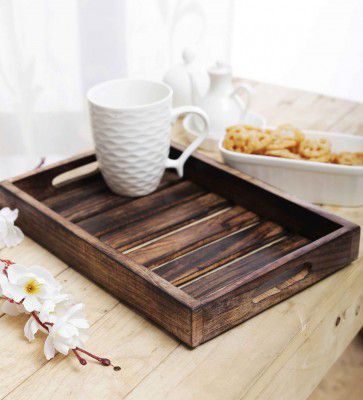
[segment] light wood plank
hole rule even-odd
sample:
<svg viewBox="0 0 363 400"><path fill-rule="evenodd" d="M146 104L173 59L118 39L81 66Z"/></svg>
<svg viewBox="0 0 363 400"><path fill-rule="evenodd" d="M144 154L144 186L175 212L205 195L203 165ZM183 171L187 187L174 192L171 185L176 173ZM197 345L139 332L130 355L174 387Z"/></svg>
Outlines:
<svg viewBox="0 0 363 400"><path fill-rule="evenodd" d="M0 389L0 398L5 396L23 381L46 364L42 346L44 342L43 338L37 340L31 344L28 343L23 334L23 327L28 317L24 315L21 317L16 317L3 316L0 320L0 329L1 335L0 350L1 354L0 369L1 382ZM68 268L59 273L57 278L64 288L64 293L70 293L73 297L74 301L86 303L86 316L92 324L101 318L110 310L118 304L116 300L91 282L70 268ZM25 265L29 265L28 258L32 260L32 263L44 266L55 275L60 271L60 267L64 267L65 264L27 238L26 241L17 248L18 253L11 259L21 260ZM13 253L14 249L4 251L5 254ZM3 250L0 254L3 255Z"/></svg>
<svg viewBox="0 0 363 400"><path fill-rule="evenodd" d="M342 286L335 292L331 289L337 286L337 282L344 282L344 288L349 291L350 283L358 281L357 277L363 274L362 268L359 270L353 265L338 274L283 303L195 350L191 351L180 345L169 357L170 347L164 355L165 361L142 382L141 389L150 379L150 385L140 393L138 389L130 393L130 398L200 398L196 393L207 398L221 398L222 392L228 399L240 394L236 389L250 386L266 369L276 354L282 354L280 349L285 349L286 339L290 337L290 342L285 351L285 358L292 351L291 346L296 349L314 329L314 322L318 325L320 313L312 313L317 303L322 308L328 307L339 297ZM13 399L31 398L47 399L51 396L57 398L79 398L80 392L87 398L97 398L101 393L105 393L106 397L124 394L123 388L126 383L142 381L142 375L138 366L140 362L138 350L143 349L147 340L154 331L158 333L157 338L151 338L157 349L165 347L165 341L176 347L177 343L157 328L152 326L134 313L128 312L137 319L131 321L115 309L111 312L116 315L111 318L111 314L99 322L91 336L90 346L97 351L109 354L124 366L125 378L110 374L108 370L99 370L100 366L91 366L89 370L75 368L74 360L68 359L61 361L60 357L45 366L7 397ZM23 361L34 362L41 354L26 354L20 366L28 371ZM139 342L138 346L130 343L136 331ZM140 332L137 328L141 320L148 325ZM228 370L228 381L233 389L225 383L226 377L222 372ZM148 354L141 361L146 363L149 358ZM104 374L101 385L99 379L100 373ZM266 338L266 325L270 333ZM12 337L13 343L20 339ZM181 390L183 396L176 396ZM12 328L8 334L14 335ZM253 376L248 372L253 368ZM98 385L92 385L97 379ZM257 360L258 365L253 367Z"/></svg>
<svg viewBox="0 0 363 400"><path fill-rule="evenodd" d="M329 126L329 130L335 132L349 133L359 135L363 135L363 104L356 104L352 110L341 118L333 125Z"/></svg>
<svg viewBox="0 0 363 400"><path fill-rule="evenodd" d="M357 400L363 398L363 367L362 363L363 357L363 336L358 334L342 355L330 370L319 385L314 391L309 398L309 400L342 400Z"/></svg>
<svg viewBox="0 0 363 400"><path fill-rule="evenodd" d="M270 84L263 83L255 84L251 83L255 88L255 93L250 107L250 111L259 113L264 116L267 120L268 125L278 125L284 123L292 123L303 129L325 129L334 123L339 120L356 107L357 103L343 99L333 98L316 93Z"/></svg>
<svg viewBox="0 0 363 400"><path fill-rule="evenodd" d="M264 400L275 399L288 400L292 399L297 400L307 398L330 368L357 334L363 324L363 314L360 310L363 305L363 299L361 291L363 284L363 272L357 276L355 282L345 292L339 300L326 314L324 318L315 329L305 340L297 351L292 357L281 362L282 366L269 381L259 382L255 384L245 397Z"/></svg>
<svg viewBox="0 0 363 400"><path fill-rule="evenodd" d="M291 123L303 129L307 129L324 130L332 125L354 108L355 103L337 99L329 98L313 93L302 92L299 96L290 100L290 98L280 100L277 104L271 105L270 109L262 109L262 114L266 116L268 125L274 126L285 123ZM275 86L267 92L266 96L270 96L275 90ZM258 103L256 108L259 108Z"/></svg>
<svg viewBox="0 0 363 400"><path fill-rule="evenodd" d="M33 265L42 265L46 267L54 276L60 273L69 267L62 261L32 240L26 236L24 240L20 245L12 248L5 248L0 251L0 258L4 259L8 259L14 262L24 265L28 266Z"/></svg>
<svg viewBox="0 0 363 400"><path fill-rule="evenodd" d="M10 394L6 399L26 400L47 399L57 400L102 399L122 399L135 387L177 347L179 343L136 313L120 304L91 329L91 338L89 342L89 347L108 355L117 364L122 365L122 371L116 372L111 368L105 368L91 362L85 367L78 366L73 357L65 358L57 357L57 359L47 364Z"/></svg>
<svg viewBox="0 0 363 400"><path fill-rule="evenodd" d="M200 398L209 399L253 399L253 396L247 396L249 390L258 383L263 387L267 386L272 378L294 354L298 354L299 349L337 302L339 302L346 292L351 292L355 281L363 282L363 266L355 264L286 301L278 305L191 352L181 346L169 357L126 398L129 399L196 399ZM318 303L321 312L315 312ZM299 379L298 370L294 378ZM362 284L358 290L361 294Z"/></svg>

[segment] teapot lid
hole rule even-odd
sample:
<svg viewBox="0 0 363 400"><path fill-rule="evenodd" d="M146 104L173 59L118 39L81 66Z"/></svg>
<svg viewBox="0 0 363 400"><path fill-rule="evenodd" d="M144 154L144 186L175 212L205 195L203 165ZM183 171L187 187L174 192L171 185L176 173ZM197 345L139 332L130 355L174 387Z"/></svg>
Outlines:
<svg viewBox="0 0 363 400"><path fill-rule="evenodd" d="M213 74L229 74L232 72L231 67L231 66L227 64L220 60L217 60L207 71Z"/></svg>

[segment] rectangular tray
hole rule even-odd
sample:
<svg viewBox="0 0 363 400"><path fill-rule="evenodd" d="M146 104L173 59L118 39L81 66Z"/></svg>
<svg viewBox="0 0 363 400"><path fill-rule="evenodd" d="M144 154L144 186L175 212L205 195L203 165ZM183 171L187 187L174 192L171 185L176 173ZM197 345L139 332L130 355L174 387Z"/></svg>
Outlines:
<svg viewBox="0 0 363 400"><path fill-rule="evenodd" d="M78 180L57 188L52 184L54 178L60 174L95 161L94 154L88 153L36 171L0 184L0 202L2 206L17 207L20 211L18 223L25 233L48 249L71 266L99 284L116 297L132 306L190 346L195 347L324 278L352 262L358 255L360 228L354 224L311 205L289 197L261 182L197 153L187 161L183 180L170 171L166 173L157 191L145 197L129 198L115 195L108 189L99 173ZM180 154L182 147L173 143L170 155L175 158Z"/></svg>

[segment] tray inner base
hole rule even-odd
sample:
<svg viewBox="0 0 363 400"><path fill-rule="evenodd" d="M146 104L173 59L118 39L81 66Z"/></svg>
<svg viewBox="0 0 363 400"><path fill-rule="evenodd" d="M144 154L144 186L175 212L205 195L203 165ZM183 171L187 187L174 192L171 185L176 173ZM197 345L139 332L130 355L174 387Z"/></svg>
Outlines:
<svg viewBox="0 0 363 400"><path fill-rule="evenodd" d="M37 198L56 212L140 264L154 272L195 298L202 299L249 273L260 268L309 243L308 239L292 232L287 231L284 227L261 217L255 213L203 188L191 181L179 178L173 172L166 172L157 191L145 197L131 198L115 195L108 189L100 174L78 180L58 188L46 191L44 197L37 193Z"/></svg>

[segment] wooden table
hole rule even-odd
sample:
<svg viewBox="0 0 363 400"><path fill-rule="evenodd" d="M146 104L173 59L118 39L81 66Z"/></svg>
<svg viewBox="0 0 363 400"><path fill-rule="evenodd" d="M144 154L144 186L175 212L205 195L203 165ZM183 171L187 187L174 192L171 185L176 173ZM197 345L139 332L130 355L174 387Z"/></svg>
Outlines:
<svg viewBox="0 0 363 400"><path fill-rule="evenodd" d="M363 325L363 258L327 279L194 350L190 350L150 322L119 302L32 241L27 238L18 248L1 250L0 256L28 265L39 264L46 266L63 284L66 290L73 293L75 299L85 303L87 315L91 323L89 349L109 357L124 369L120 372L91 363L86 367L80 367L72 355L66 358L59 355L52 361L47 363L42 353L43 338L30 344L23 338L23 328L26 318L0 317L0 398L21 400L62 399L143 399L198 399L286 399L293 400L306 399ZM265 115L270 125L289 122L304 128L332 131L358 133L363 133L363 105L310 93L263 84L252 83L257 90L252 109ZM363 208L344 209L330 206L332 211L363 226Z"/></svg>

